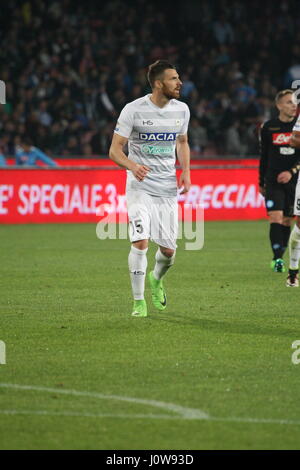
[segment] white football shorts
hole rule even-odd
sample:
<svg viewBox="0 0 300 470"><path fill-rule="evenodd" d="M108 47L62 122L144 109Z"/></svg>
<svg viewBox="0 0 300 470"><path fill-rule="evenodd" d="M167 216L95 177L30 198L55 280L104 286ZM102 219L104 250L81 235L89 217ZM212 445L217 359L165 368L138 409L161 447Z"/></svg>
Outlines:
<svg viewBox="0 0 300 470"><path fill-rule="evenodd" d="M295 192L294 209L294 215L296 216L300 216L300 180L298 179Z"/></svg>
<svg viewBox="0 0 300 470"><path fill-rule="evenodd" d="M175 250L177 249L176 241L178 234L178 206L177 197L163 197L153 196L144 192L131 190L126 192L127 209L129 220L129 236L131 243L141 240L150 239L158 245Z"/></svg>

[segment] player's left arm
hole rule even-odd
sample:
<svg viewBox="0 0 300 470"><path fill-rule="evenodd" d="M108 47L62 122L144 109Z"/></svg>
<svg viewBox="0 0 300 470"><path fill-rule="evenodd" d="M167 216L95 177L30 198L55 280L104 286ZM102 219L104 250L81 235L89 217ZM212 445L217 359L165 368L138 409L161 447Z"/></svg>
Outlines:
<svg viewBox="0 0 300 470"><path fill-rule="evenodd" d="M35 148L34 152L35 154L36 159L38 159L40 160L45 164L49 166L54 167L58 166L58 164L47 155L39 149Z"/></svg>
<svg viewBox="0 0 300 470"><path fill-rule="evenodd" d="M190 166L190 150L187 133L183 135L178 135L176 144L177 156L181 166L182 172L179 178L178 185L179 188L183 187L179 194L187 193L191 187Z"/></svg>

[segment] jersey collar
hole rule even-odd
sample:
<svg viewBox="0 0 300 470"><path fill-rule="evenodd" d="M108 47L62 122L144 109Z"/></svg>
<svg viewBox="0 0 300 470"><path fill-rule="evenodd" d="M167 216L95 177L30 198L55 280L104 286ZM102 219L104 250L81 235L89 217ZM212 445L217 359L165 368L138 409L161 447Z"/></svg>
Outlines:
<svg viewBox="0 0 300 470"><path fill-rule="evenodd" d="M171 105L172 100L171 100L162 108L156 105L152 102L150 98L150 94L149 94L147 95L146 96L146 100L147 100L149 105L157 112L162 113L169 109L170 103Z"/></svg>

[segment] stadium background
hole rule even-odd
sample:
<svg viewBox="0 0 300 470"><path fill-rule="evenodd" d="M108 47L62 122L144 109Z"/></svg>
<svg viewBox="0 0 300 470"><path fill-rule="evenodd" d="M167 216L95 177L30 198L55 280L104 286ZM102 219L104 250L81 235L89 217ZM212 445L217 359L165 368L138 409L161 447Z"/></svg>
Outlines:
<svg viewBox="0 0 300 470"><path fill-rule="evenodd" d="M61 166L101 169L92 179L107 182L107 186L98 187L97 200L106 203L114 176L109 183L104 167L114 167L111 161L105 161L118 114L127 102L150 92L146 77L147 66L158 58L167 58L177 66L183 82L181 99L189 104L191 112L189 135L193 168L204 172L193 172L193 191L182 202L205 205L207 220L259 219L265 216L264 203L257 186L258 129L262 122L277 114L273 102L277 89L289 87L300 77L299 17L295 1L241 3L234 1L149 2L144 0L100 2L89 0L83 5L78 1L14 1L2 5L1 14L1 79L6 83L6 104L0 106L0 153L5 156L7 164L0 173L0 220L5 223L97 221L88 214L94 206L94 201L85 202L84 186L91 186L91 179L86 172L62 172L51 179L50 173L27 172L21 179L24 186L18 185L18 174L13 172L15 150L23 137L29 137L36 146L53 158ZM65 192L53 185L55 180L79 194L71 208L63 210L69 203L56 200ZM118 198L124 198L124 172L115 178L118 182L114 190L117 194L114 210L118 213ZM31 209L26 211L23 195Z"/></svg>
<svg viewBox="0 0 300 470"><path fill-rule="evenodd" d="M145 0L100 2L88 0L83 3L76 0L51 1L33 0L24 1L12 0L1 5L1 78L6 84L6 105L0 107L0 146L5 155L12 154L20 136L25 133L33 138L34 144L53 156L106 156L116 118L126 103L150 91L145 75L146 67L159 58L167 58L178 67L183 82L182 99L189 104L191 111L190 141L193 156L234 155L247 157L257 155L257 127L274 113L273 100L278 89L289 87L294 79L300 78L300 37L298 4L296 0L238 2L234 0L175 1L151 2Z"/></svg>
<svg viewBox="0 0 300 470"><path fill-rule="evenodd" d="M297 1L163 1L21 1L1 2L0 79L6 82L6 105L0 105L0 145L9 165L0 169L0 220L1 272L0 295L0 347L6 346L5 365L0 355L0 449L299 449L299 339L299 291L285 288L285 276L271 272L267 220L259 220L266 215L257 187L257 126L274 114L273 99L278 89L289 86L300 76L300 12ZM179 240L175 266L166 279L168 310L163 314L153 311L149 287L145 287L149 311L147 319L131 318L132 303L127 262L128 240L99 240L96 235L96 206L103 201L117 214L124 214L124 171L113 168L106 157L115 119L125 102L150 91L145 78L146 66L157 58L166 57L177 65L184 81L183 98L192 110L190 137L193 161L190 203L202 202L206 208L205 238L203 250L185 250L185 239ZM14 149L24 134L59 163L59 169L14 167ZM148 257L151 270L156 247L150 243Z"/></svg>

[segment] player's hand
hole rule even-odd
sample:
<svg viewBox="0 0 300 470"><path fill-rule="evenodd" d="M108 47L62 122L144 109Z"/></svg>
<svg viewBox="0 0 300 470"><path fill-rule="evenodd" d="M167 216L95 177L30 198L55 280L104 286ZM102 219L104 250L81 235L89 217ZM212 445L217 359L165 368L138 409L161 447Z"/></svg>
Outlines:
<svg viewBox="0 0 300 470"><path fill-rule="evenodd" d="M179 194L183 194L188 192L191 186L190 171L191 170L186 170L182 172L179 178L178 184L178 188L182 189L181 190L179 193Z"/></svg>
<svg viewBox="0 0 300 470"><path fill-rule="evenodd" d="M261 195L265 197L266 191L265 187L263 186L259 186L259 191Z"/></svg>
<svg viewBox="0 0 300 470"><path fill-rule="evenodd" d="M280 173L279 174L277 177L277 182L280 183L285 184L289 182L292 177L291 173L288 171L284 171Z"/></svg>
<svg viewBox="0 0 300 470"><path fill-rule="evenodd" d="M146 166L142 165L136 164L132 170L131 168L131 170L135 177L138 181L143 181L146 176L150 170L150 168Z"/></svg>

